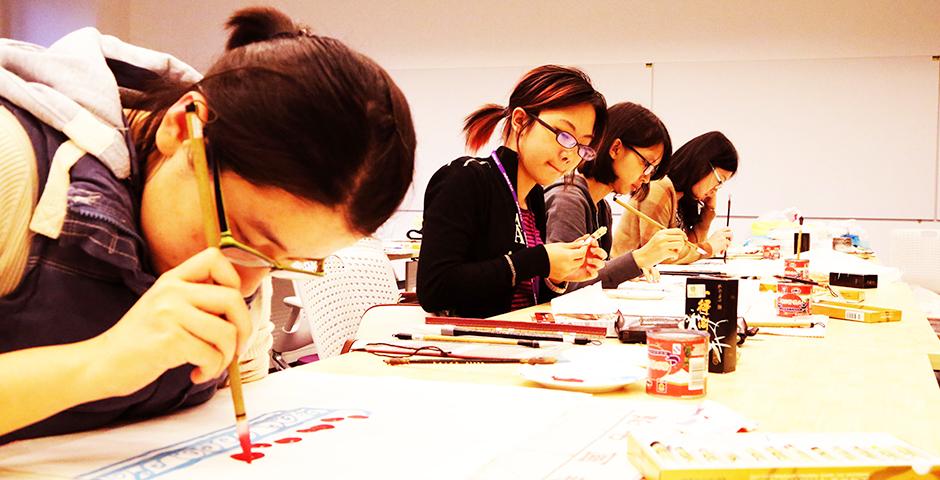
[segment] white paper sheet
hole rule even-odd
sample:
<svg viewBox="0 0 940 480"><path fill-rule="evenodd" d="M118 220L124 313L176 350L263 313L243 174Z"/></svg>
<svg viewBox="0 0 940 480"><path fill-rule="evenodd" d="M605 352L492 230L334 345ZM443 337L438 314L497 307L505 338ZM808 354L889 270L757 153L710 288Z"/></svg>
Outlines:
<svg viewBox="0 0 940 480"><path fill-rule="evenodd" d="M639 477L626 458L625 434L631 428L650 427L672 431L733 431L754 426L727 408L712 402L656 402L595 398L582 394L538 389L421 381L390 377L369 377L330 375L294 369L246 386L245 392L254 443L266 442L272 446L258 450L266 456L248 464L229 458L240 450L233 430L231 398L223 391L207 404L168 416L125 426L69 435L16 442L0 448L0 477L19 474L71 478L155 478L168 479L215 478L238 479L292 478L483 479L626 479ZM299 431L326 424L323 430ZM301 439L291 443L277 443L288 438Z"/></svg>
<svg viewBox="0 0 940 480"><path fill-rule="evenodd" d="M248 464L229 457L240 450L234 431L233 409L228 391L221 391L209 403L168 416L116 428L12 443L0 449L0 477L15 472L74 478L149 478L182 479L205 478L247 479L282 478L467 478L500 453L514 447L590 396L584 394L527 388L419 381L398 378L327 375L293 369L245 386L245 396L254 443L268 443L272 447L255 449L266 456ZM334 428L310 432L298 432L319 425L330 425ZM300 438L295 443L277 443L288 438Z"/></svg>

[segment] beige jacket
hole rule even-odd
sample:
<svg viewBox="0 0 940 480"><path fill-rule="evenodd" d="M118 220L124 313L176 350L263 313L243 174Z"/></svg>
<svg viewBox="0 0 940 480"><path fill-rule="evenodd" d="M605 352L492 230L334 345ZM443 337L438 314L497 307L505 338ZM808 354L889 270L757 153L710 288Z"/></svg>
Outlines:
<svg viewBox="0 0 940 480"><path fill-rule="evenodd" d="M678 228L676 216L678 205L678 195L672 182L668 177L649 183L649 193L643 201L630 200L630 204L668 228ZM615 257L636 249L647 243L658 228L626 210L615 228L611 257ZM691 229L686 228L685 231L690 241L709 252L712 250L706 241L711 224L715 216L715 210L704 208L700 222ZM703 256L688 245L679 254L676 259L668 260L661 263L687 264L695 261Z"/></svg>

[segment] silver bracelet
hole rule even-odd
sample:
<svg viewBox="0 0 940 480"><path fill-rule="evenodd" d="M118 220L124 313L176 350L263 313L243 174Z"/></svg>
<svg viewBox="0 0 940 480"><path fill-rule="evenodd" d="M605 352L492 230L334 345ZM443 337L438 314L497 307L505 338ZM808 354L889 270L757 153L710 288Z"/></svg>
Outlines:
<svg viewBox="0 0 940 480"><path fill-rule="evenodd" d="M511 273L511 285L514 286L516 285L516 270L515 270L513 262L509 254L507 254L503 256L506 260L509 266Z"/></svg>
<svg viewBox="0 0 940 480"><path fill-rule="evenodd" d="M553 283L549 278L545 277L544 280L545 283L548 288L555 293L564 294L568 288L569 282L565 281L560 286Z"/></svg>

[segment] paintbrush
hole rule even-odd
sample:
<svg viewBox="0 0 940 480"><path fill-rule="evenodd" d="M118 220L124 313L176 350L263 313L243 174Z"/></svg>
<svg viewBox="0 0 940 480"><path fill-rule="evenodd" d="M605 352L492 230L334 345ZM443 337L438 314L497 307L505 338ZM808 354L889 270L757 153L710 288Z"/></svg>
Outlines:
<svg viewBox="0 0 940 480"><path fill-rule="evenodd" d="M730 221L731 199L731 195L729 195L728 198L727 206L726 223L726 227L730 227ZM727 264L727 255L728 249L726 246L723 256L723 262Z"/></svg>
<svg viewBox="0 0 940 480"><path fill-rule="evenodd" d="M636 208L621 200L616 196L614 196L614 201L622 206L629 211L651 224L662 230L666 229L666 227L654 219L650 217ZM687 240L685 240L686 245L695 250L702 255L706 255L709 253L697 245Z"/></svg>
<svg viewBox="0 0 940 480"><path fill-rule="evenodd" d="M198 185L203 218L205 236L208 246L218 248L220 244L220 229L217 216L209 187L209 173L205 150L205 145L201 121L198 116L195 103L191 103L186 106L186 117L190 140L190 154L197 180ZM236 420L236 430L243 452L247 453L251 451L250 434L242 392L241 375L237 356L236 354L228 368L228 374Z"/></svg>
<svg viewBox="0 0 940 480"><path fill-rule="evenodd" d="M799 228L797 237L796 260L800 260L800 256L802 248L802 230L804 219L801 215L799 218Z"/></svg>
<svg viewBox="0 0 940 480"><path fill-rule="evenodd" d="M439 358L431 359L427 358L415 359L405 357L399 358L388 358L384 361L389 365L426 364L472 364L495 363L507 363L538 364L555 364L557 360L553 357L508 358Z"/></svg>

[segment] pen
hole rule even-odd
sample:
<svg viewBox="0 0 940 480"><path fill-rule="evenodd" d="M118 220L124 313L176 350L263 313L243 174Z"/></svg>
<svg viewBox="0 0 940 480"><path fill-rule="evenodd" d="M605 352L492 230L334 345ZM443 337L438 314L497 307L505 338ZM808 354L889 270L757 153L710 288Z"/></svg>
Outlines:
<svg viewBox="0 0 940 480"><path fill-rule="evenodd" d="M474 336L491 337L506 338L526 340L549 341L565 342L569 341L577 345L586 345L591 343L590 339L586 337L571 337L570 339L563 336L541 335L536 335L516 333L470 330L453 327L441 327L441 334L445 336Z"/></svg>
<svg viewBox="0 0 940 480"><path fill-rule="evenodd" d="M535 340L522 339L518 340L506 338L495 338L479 339L450 336L436 335L419 335L404 333L398 333L394 335L398 339L402 340L433 341L451 342L474 343L498 344L505 345L517 345L535 348L540 348L540 344Z"/></svg>

